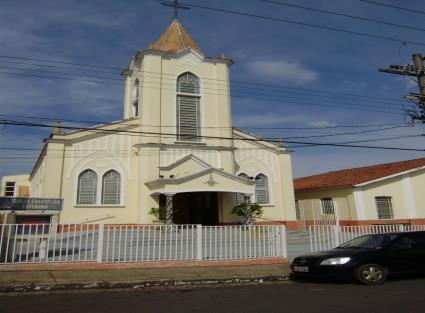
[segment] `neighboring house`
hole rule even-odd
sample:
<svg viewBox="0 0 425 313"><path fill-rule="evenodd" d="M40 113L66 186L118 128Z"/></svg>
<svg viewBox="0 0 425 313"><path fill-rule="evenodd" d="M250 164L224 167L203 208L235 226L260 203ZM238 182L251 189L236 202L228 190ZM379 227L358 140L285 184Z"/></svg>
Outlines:
<svg viewBox="0 0 425 313"><path fill-rule="evenodd" d="M339 220L340 225L403 224L425 224L425 158L397 162L343 170L325 173L301 178L294 180L294 185L296 201L296 213L300 226L307 226L313 224L331 224Z"/></svg>
<svg viewBox="0 0 425 313"><path fill-rule="evenodd" d="M149 214L152 208L167 207L174 223L215 225L240 222L230 211L238 201L258 202L264 208L263 223L283 223L290 227L295 225L295 216L291 156L283 144L277 145L232 127L229 78L229 69L233 62L222 54L216 58L206 56L179 22L174 20L156 42L133 56L127 69L122 72L125 82L124 119L86 129L63 133L58 124L50 137L44 141L45 145L29 177L30 197L63 199L63 210L50 211L51 222L70 223L96 222L111 223L152 223L156 218ZM10 181L12 177L4 177L3 181ZM34 216L41 213L33 211Z"/></svg>
<svg viewBox="0 0 425 313"><path fill-rule="evenodd" d="M19 175L11 176L4 177L1 184L1 189L0 196L15 197L27 197L30 195L29 186L29 177L28 173L23 175Z"/></svg>

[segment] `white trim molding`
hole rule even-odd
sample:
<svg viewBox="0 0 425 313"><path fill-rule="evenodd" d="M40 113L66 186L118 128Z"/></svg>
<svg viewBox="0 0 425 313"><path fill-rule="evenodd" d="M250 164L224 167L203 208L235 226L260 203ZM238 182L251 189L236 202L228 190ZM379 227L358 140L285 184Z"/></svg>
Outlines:
<svg viewBox="0 0 425 313"><path fill-rule="evenodd" d="M406 212L409 218L416 218L417 216L417 212L415 200L413 190L411 179L409 175L405 174L402 179L403 189L406 202Z"/></svg>
<svg viewBox="0 0 425 313"><path fill-rule="evenodd" d="M421 166L423 167L420 167L408 170L394 174L376 179L368 181L355 185L353 186L356 187L361 187L370 184L382 181L387 179L394 178L400 176L404 176L413 172L419 171L425 169L425 166Z"/></svg>
<svg viewBox="0 0 425 313"><path fill-rule="evenodd" d="M355 208L357 216L357 220L366 220L366 213L364 199L363 190L359 188L354 188L353 193L355 205Z"/></svg>

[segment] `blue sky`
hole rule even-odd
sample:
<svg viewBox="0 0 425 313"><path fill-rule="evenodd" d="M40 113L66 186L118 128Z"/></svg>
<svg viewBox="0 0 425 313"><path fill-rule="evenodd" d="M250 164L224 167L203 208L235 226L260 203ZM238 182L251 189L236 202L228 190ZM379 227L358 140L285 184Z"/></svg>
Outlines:
<svg viewBox="0 0 425 313"><path fill-rule="evenodd" d="M401 123L406 121L399 99L408 92L418 92L412 79L377 72L379 68L394 64L407 64L413 52L425 53L425 47L316 29L297 25L268 21L193 8L180 13L180 20L207 56L217 56L222 52L236 62L231 69L231 80L289 87L285 89L272 89L255 85L250 88L232 84L232 101L234 125L244 128L263 127L327 127L332 126ZM172 18L172 11L152 0L116 1L39 0L35 1L3 0L0 4L0 39L1 55L44 59L125 68L136 51L145 48L165 30ZM69 77L76 77L36 71L71 71L50 67L38 67L13 63L24 61L0 58L0 114L38 116L81 120L112 121L122 118L123 87L120 83L119 70L114 74L105 74L111 83L52 79L6 73ZM251 0L186 0L189 3L309 23L407 40L421 41L424 32L404 29L328 15ZM350 167L422 157L425 153L400 151L372 150L315 146L294 148L293 165L295 177ZM374 6L357 0L286 0L285 2L412 26L425 28L423 15ZM42 148L42 139L49 135L50 130L10 126L0 129L0 147L19 147ZM422 124L368 133L329 137L298 138L292 140L317 142L341 142L413 135L425 132ZM30 172L38 152L1 151L0 176ZM262 136L290 138L385 128L381 127L351 128L288 130L250 130ZM365 143L371 145L417 148L424 148L425 138L413 137ZM392 99L383 101L366 98L305 92L310 89ZM422 5L420 0L399 1L381 0L385 3L420 9ZM75 74L104 76L94 72L73 72Z"/></svg>

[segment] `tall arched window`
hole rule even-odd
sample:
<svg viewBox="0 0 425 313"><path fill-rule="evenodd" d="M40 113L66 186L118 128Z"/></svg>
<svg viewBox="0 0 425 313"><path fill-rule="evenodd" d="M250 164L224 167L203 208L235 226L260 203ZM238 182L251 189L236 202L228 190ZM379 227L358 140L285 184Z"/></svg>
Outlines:
<svg viewBox="0 0 425 313"><path fill-rule="evenodd" d="M102 186L102 204L119 204L120 202L121 182L121 178L119 173L113 170L110 170L103 175Z"/></svg>
<svg viewBox="0 0 425 313"><path fill-rule="evenodd" d="M200 82L199 78L190 72L185 72L177 78L177 130L178 140L185 141L199 141L200 131Z"/></svg>
<svg viewBox="0 0 425 313"><path fill-rule="evenodd" d="M132 95L133 103L132 101L133 111L133 116L135 117L139 116L139 92L140 90L139 81L140 80L136 79L133 86Z"/></svg>
<svg viewBox="0 0 425 313"><path fill-rule="evenodd" d="M255 178L255 193L256 203L261 204L268 204L269 202L269 196L268 181L267 177L263 174L258 174Z"/></svg>
<svg viewBox="0 0 425 313"><path fill-rule="evenodd" d="M240 193L237 193L236 196L236 204L240 204L244 202L244 194ZM249 176L244 173L240 173L238 176L241 178L246 179L244 180L249 180Z"/></svg>
<svg viewBox="0 0 425 313"><path fill-rule="evenodd" d="M78 181L77 204L96 204L97 184L97 174L89 169L84 171L78 176Z"/></svg>

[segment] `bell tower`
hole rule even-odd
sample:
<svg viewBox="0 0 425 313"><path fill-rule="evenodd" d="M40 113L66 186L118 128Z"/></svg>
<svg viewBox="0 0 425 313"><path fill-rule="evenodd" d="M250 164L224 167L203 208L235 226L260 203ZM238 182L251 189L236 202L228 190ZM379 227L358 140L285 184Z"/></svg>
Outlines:
<svg viewBox="0 0 425 313"><path fill-rule="evenodd" d="M223 145L228 146L231 141L213 137L232 137L232 131L229 82L229 68L233 62L222 54L216 58L205 56L201 49L178 20L174 19L167 28L154 43L150 44L147 49L139 51L132 59L127 69L121 73L126 78L125 85L124 118L139 118L142 131L153 133L161 133L161 136L141 137L142 142L169 144L182 143L190 144Z"/></svg>

